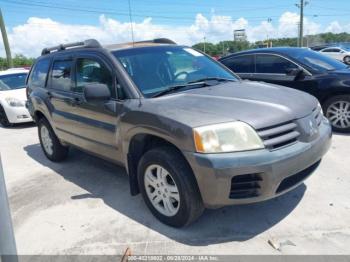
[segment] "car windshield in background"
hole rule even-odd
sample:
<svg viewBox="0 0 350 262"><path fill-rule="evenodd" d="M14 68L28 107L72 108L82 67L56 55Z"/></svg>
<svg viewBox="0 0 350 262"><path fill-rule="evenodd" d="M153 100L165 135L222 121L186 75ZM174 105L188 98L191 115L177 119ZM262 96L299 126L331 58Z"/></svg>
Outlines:
<svg viewBox="0 0 350 262"><path fill-rule="evenodd" d="M305 65L309 67L315 71L321 73L329 71L341 70L347 68L348 66L334 59L314 51L304 50L300 50L302 51L296 52L297 53L290 55L292 56L299 61Z"/></svg>
<svg viewBox="0 0 350 262"><path fill-rule="evenodd" d="M0 76L0 91L5 91L23 88L25 87L25 82L27 75L26 73L22 73L18 74L4 75Z"/></svg>
<svg viewBox="0 0 350 262"><path fill-rule="evenodd" d="M231 72L225 69L218 64L199 52L187 47L161 46L151 47L134 48L123 50L114 51L113 53L117 59L121 62L127 72L141 91L147 97L152 97L153 95L178 85L184 85L199 81L205 81L205 79L218 79L232 81L238 80Z"/></svg>

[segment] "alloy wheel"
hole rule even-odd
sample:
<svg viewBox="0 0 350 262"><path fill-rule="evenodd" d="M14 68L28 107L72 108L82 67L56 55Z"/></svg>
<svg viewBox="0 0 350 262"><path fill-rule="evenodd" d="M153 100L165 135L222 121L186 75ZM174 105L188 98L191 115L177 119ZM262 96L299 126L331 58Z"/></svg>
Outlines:
<svg viewBox="0 0 350 262"><path fill-rule="evenodd" d="M48 128L46 126L42 125L40 129L40 132L42 144L44 149L47 154L52 155L53 153L53 142L50 135Z"/></svg>
<svg viewBox="0 0 350 262"><path fill-rule="evenodd" d="M176 215L179 209L180 205L180 200L179 191L177 186L172 176L166 169L159 165L150 165L146 170L144 176L144 183L147 195L154 208L162 214L168 217Z"/></svg>
<svg viewBox="0 0 350 262"><path fill-rule="evenodd" d="M326 116L330 121L333 126L341 129L350 128L350 102L348 101L335 101L328 107L326 112Z"/></svg>
<svg viewBox="0 0 350 262"><path fill-rule="evenodd" d="M345 64L350 65L350 56L346 56L344 59Z"/></svg>

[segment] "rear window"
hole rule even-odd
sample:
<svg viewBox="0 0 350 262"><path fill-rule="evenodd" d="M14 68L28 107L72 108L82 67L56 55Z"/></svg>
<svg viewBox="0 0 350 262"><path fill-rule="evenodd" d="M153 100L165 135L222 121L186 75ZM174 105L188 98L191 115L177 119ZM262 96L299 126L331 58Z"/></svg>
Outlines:
<svg viewBox="0 0 350 262"><path fill-rule="evenodd" d="M25 86L25 82L27 75L26 73L17 73L19 74L15 74L0 76L0 91L4 91L17 89L24 88Z"/></svg>
<svg viewBox="0 0 350 262"><path fill-rule="evenodd" d="M234 72L239 73L253 73L255 72L255 68L254 55L241 55L243 56L232 57L222 61L223 63L224 64Z"/></svg>
<svg viewBox="0 0 350 262"><path fill-rule="evenodd" d="M38 60L31 72L28 80L28 84L31 88L40 87L45 87L46 79L50 64L50 59L49 58Z"/></svg>
<svg viewBox="0 0 350 262"><path fill-rule="evenodd" d="M63 61L55 61L53 64L52 69L51 82L51 86L52 88L61 90L68 91L70 90L72 85L71 82L71 70L73 61L71 60L65 60Z"/></svg>

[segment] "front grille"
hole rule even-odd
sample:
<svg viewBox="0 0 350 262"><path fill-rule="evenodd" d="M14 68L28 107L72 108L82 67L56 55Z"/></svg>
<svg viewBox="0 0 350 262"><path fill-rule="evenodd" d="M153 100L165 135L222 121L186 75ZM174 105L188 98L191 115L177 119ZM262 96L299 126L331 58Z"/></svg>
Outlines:
<svg viewBox="0 0 350 262"><path fill-rule="evenodd" d="M297 124L292 121L289 121L284 123L257 130L258 131L258 135L261 137L266 148L272 150L276 149L295 143L300 135L300 133L296 130L297 126Z"/></svg>
<svg viewBox="0 0 350 262"><path fill-rule="evenodd" d="M296 174L288 177L283 180L280 184L276 191L276 193L279 193L289 189L305 179L310 175L311 175L313 171L317 168L320 162L319 160L318 162L317 162L309 167Z"/></svg>
<svg viewBox="0 0 350 262"><path fill-rule="evenodd" d="M262 180L260 174L244 174L246 175L242 175L234 176L231 181L230 198L233 199L239 199L255 197L259 196L260 192L260 187L261 189L260 183Z"/></svg>
<svg viewBox="0 0 350 262"><path fill-rule="evenodd" d="M313 111L313 115L316 121L318 127L319 126L320 126L323 117L321 111L321 107L316 107Z"/></svg>

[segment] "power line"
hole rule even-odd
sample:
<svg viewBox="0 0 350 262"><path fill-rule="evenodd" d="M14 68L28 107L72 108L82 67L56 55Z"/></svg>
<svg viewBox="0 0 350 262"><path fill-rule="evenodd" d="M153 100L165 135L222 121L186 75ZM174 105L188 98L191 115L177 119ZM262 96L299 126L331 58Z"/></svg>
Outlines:
<svg viewBox="0 0 350 262"><path fill-rule="evenodd" d="M34 6L55 9L60 9L64 10L73 11L93 13L99 13L97 14L103 13L122 16L129 16L129 12L127 11L123 12L119 12L112 10L94 9L96 8L90 9L73 7L58 5L47 4L43 2L35 1L26 2L19 0L1 0L1 2L3 2L17 5ZM151 17L163 19L176 20L193 20L193 18L191 18L183 16L168 16L149 14L143 14L133 13L134 18L135 17ZM250 18L259 18L264 19L267 17L265 16L262 16L258 17L247 17L247 19ZM266 7L262 9L271 9L271 10L276 7ZM231 17L227 18L223 18L221 19L226 20L230 21ZM239 9L234 10L239 12Z"/></svg>

